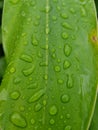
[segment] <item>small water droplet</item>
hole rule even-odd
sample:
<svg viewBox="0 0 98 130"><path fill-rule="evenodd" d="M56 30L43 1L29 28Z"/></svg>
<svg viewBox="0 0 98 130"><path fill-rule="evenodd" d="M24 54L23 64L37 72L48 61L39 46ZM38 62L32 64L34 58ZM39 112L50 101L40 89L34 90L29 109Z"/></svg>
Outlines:
<svg viewBox="0 0 98 130"><path fill-rule="evenodd" d="M63 119L64 118L62 114L60 117L60 119Z"/></svg>
<svg viewBox="0 0 98 130"><path fill-rule="evenodd" d="M62 23L62 27L63 27L67 29L72 29L71 25L69 23L65 22Z"/></svg>
<svg viewBox="0 0 98 130"><path fill-rule="evenodd" d="M10 73L13 73L17 70L13 67L10 68Z"/></svg>
<svg viewBox="0 0 98 130"><path fill-rule="evenodd" d="M45 60L45 62L40 62L39 65L42 66L48 66L48 64Z"/></svg>
<svg viewBox="0 0 98 130"><path fill-rule="evenodd" d="M60 66L55 66L55 68L54 68L56 72L60 72L61 70Z"/></svg>
<svg viewBox="0 0 98 130"><path fill-rule="evenodd" d="M72 127L69 125L67 125L64 130L72 130Z"/></svg>
<svg viewBox="0 0 98 130"><path fill-rule="evenodd" d="M67 43L64 47L64 52L65 56L69 56L71 53L72 49Z"/></svg>
<svg viewBox="0 0 98 130"><path fill-rule="evenodd" d="M50 28L46 28L46 34L48 35L50 32Z"/></svg>
<svg viewBox="0 0 98 130"><path fill-rule="evenodd" d="M37 112L41 110L42 106L40 103L37 103L35 106L34 110Z"/></svg>
<svg viewBox="0 0 98 130"><path fill-rule="evenodd" d="M56 58L56 54L54 52L52 55L53 60L54 59Z"/></svg>
<svg viewBox="0 0 98 130"><path fill-rule="evenodd" d="M37 46L38 45L38 41L33 35L32 37L32 45Z"/></svg>
<svg viewBox="0 0 98 130"><path fill-rule="evenodd" d="M62 33L62 38L64 39L68 39L69 35L65 32Z"/></svg>
<svg viewBox="0 0 98 130"><path fill-rule="evenodd" d="M46 106L47 102L46 100L43 100L43 105Z"/></svg>
<svg viewBox="0 0 98 130"><path fill-rule="evenodd" d="M11 93L10 96L12 99L16 100L20 97L20 93L17 91L15 91Z"/></svg>
<svg viewBox="0 0 98 130"><path fill-rule="evenodd" d="M20 1L18 0L11 0L9 1L13 4L16 4Z"/></svg>
<svg viewBox="0 0 98 130"><path fill-rule="evenodd" d="M42 56L41 52L38 52L38 57L41 58L42 58Z"/></svg>
<svg viewBox="0 0 98 130"><path fill-rule="evenodd" d="M52 20L55 21L57 20L57 17L56 16L52 16Z"/></svg>
<svg viewBox="0 0 98 130"><path fill-rule="evenodd" d="M28 55L24 54L23 53L20 57L21 60L31 63L32 61L32 57Z"/></svg>
<svg viewBox="0 0 98 130"><path fill-rule="evenodd" d="M64 80L60 79L59 78L57 82L60 84L63 84L64 82Z"/></svg>
<svg viewBox="0 0 98 130"><path fill-rule="evenodd" d="M72 75L67 75L67 86L68 88L72 88L73 86L73 79Z"/></svg>
<svg viewBox="0 0 98 130"><path fill-rule="evenodd" d="M60 11L61 10L60 6L57 6L57 10Z"/></svg>
<svg viewBox="0 0 98 130"><path fill-rule="evenodd" d="M57 108L54 104L50 109L49 113L51 114L49 115L56 115L57 113Z"/></svg>
<svg viewBox="0 0 98 130"><path fill-rule="evenodd" d="M21 79L18 77L14 79L14 83L17 84L21 82Z"/></svg>
<svg viewBox="0 0 98 130"><path fill-rule="evenodd" d="M24 18L25 16L26 15L24 11L22 11L21 14Z"/></svg>
<svg viewBox="0 0 98 130"><path fill-rule="evenodd" d="M38 100L45 94L45 90L43 89L40 90L34 94L32 94L34 95L29 98L29 103L32 103Z"/></svg>
<svg viewBox="0 0 98 130"><path fill-rule="evenodd" d="M54 119L50 119L50 123L52 126L55 122L55 120Z"/></svg>
<svg viewBox="0 0 98 130"><path fill-rule="evenodd" d="M48 75L46 73L44 76L45 81L46 80L48 80Z"/></svg>
<svg viewBox="0 0 98 130"><path fill-rule="evenodd" d="M69 102L69 98L70 99L68 95L66 94L65 94L61 96L61 100L64 104L65 103Z"/></svg>
<svg viewBox="0 0 98 130"><path fill-rule="evenodd" d="M24 76L28 76L32 74L34 72L35 66L32 66L31 68L23 70L22 73L23 71Z"/></svg>
<svg viewBox="0 0 98 130"><path fill-rule="evenodd" d="M60 15L63 19L67 19L68 17L68 15L64 13L61 13Z"/></svg>
<svg viewBox="0 0 98 130"><path fill-rule="evenodd" d="M70 8L70 12L74 14L76 12L74 8Z"/></svg>
<svg viewBox="0 0 98 130"><path fill-rule="evenodd" d="M67 60L65 60L63 66L64 69L66 69L70 67L71 65L71 63Z"/></svg>
<svg viewBox="0 0 98 130"><path fill-rule="evenodd" d="M11 116L11 122L18 127L25 128L27 125L25 118L18 113L15 112L15 114L14 112Z"/></svg>
<svg viewBox="0 0 98 130"><path fill-rule="evenodd" d="M35 123L35 121L32 117L31 122L31 124L34 125Z"/></svg>

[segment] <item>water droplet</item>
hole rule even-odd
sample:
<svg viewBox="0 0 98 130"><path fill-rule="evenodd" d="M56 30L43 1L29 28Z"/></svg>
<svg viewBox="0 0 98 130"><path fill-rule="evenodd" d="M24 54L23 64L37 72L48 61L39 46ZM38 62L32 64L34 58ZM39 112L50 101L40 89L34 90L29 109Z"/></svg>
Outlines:
<svg viewBox="0 0 98 130"><path fill-rule="evenodd" d="M63 22L62 24L62 28L63 27L67 29L72 29L71 25L66 22Z"/></svg>
<svg viewBox="0 0 98 130"><path fill-rule="evenodd" d="M57 6L57 10L60 11L61 10L60 6Z"/></svg>
<svg viewBox="0 0 98 130"><path fill-rule="evenodd" d="M69 124L68 126L66 126L64 130L72 130L72 128Z"/></svg>
<svg viewBox="0 0 98 130"><path fill-rule="evenodd" d="M82 16L86 16L86 10L83 8L81 8Z"/></svg>
<svg viewBox="0 0 98 130"><path fill-rule="evenodd" d="M17 70L13 67L10 68L10 73L13 73Z"/></svg>
<svg viewBox="0 0 98 130"><path fill-rule="evenodd" d="M62 33L62 38L64 39L68 39L69 35L65 32Z"/></svg>
<svg viewBox="0 0 98 130"><path fill-rule="evenodd" d="M60 84L63 84L64 82L64 80L60 79L59 78L57 82Z"/></svg>
<svg viewBox="0 0 98 130"><path fill-rule="evenodd" d="M68 95L66 94L65 94L61 96L61 100L64 104L65 103L69 102L69 98L70 99Z"/></svg>
<svg viewBox="0 0 98 130"><path fill-rule="evenodd" d="M32 57L28 55L22 54L24 55L21 55L20 59L27 62L31 63L32 61Z"/></svg>
<svg viewBox="0 0 98 130"><path fill-rule="evenodd" d="M27 125L25 118L23 117L18 113L13 113L11 116L11 122L18 127L25 128Z"/></svg>
<svg viewBox="0 0 98 130"><path fill-rule="evenodd" d="M55 66L55 68L54 68L56 72L60 72L61 70L60 66Z"/></svg>
<svg viewBox="0 0 98 130"><path fill-rule="evenodd" d="M56 58L56 54L54 52L52 55L53 60L54 59Z"/></svg>
<svg viewBox="0 0 98 130"><path fill-rule="evenodd" d="M42 66L48 66L48 64L45 60L45 62L40 62L39 65Z"/></svg>
<svg viewBox="0 0 98 130"><path fill-rule="evenodd" d="M33 35L32 37L32 45L37 46L38 45L38 41Z"/></svg>
<svg viewBox="0 0 98 130"><path fill-rule="evenodd" d="M42 56L41 52L38 52L38 57L41 58L42 58Z"/></svg>
<svg viewBox="0 0 98 130"><path fill-rule="evenodd" d="M29 98L29 103L32 103L38 100L45 94L45 90L43 89L40 90L34 94L33 95L33 96Z"/></svg>
<svg viewBox="0 0 98 130"><path fill-rule="evenodd" d="M13 4L16 4L20 1L18 0L11 0L9 1Z"/></svg>
<svg viewBox="0 0 98 130"><path fill-rule="evenodd" d="M55 122L55 120L54 119L50 119L50 123L52 126Z"/></svg>
<svg viewBox="0 0 98 130"><path fill-rule="evenodd" d="M63 119L64 118L62 114L60 117L60 119Z"/></svg>
<svg viewBox="0 0 98 130"><path fill-rule="evenodd" d="M67 86L68 88L72 88L73 86L73 80L72 75L67 75Z"/></svg>
<svg viewBox="0 0 98 130"><path fill-rule="evenodd" d="M38 87L38 83L34 82L36 83L29 82L29 84L27 88L30 89L34 89Z"/></svg>
<svg viewBox="0 0 98 130"><path fill-rule="evenodd" d="M67 43L64 47L64 52L65 56L69 56L71 53L72 49Z"/></svg>
<svg viewBox="0 0 98 130"><path fill-rule="evenodd" d="M50 109L49 113L51 114L49 115L56 115L57 113L57 108L54 104Z"/></svg>
<svg viewBox="0 0 98 130"><path fill-rule="evenodd" d="M21 79L18 77L14 79L14 83L17 84L21 82Z"/></svg>
<svg viewBox="0 0 98 130"><path fill-rule="evenodd" d="M12 99L16 100L20 97L20 93L17 91L15 91L11 93L10 96Z"/></svg>
<svg viewBox="0 0 98 130"><path fill-rule="evenodd" d="M34 125L35 123L35 121L32 117L31 122L31 124Z"/></svg>
<svg viewBox="0 0 98 130"><path fill-rule="evenodd" d="M67 60L65 60L63 66L64 69L66 69L70 67L71 65L71 63Z"/></svg>
<svg viewBox="0 0 98 130"><path fill-rule="evenodd" d="M46 80L48 79L48 75L46 73L44 76L45 81Z"/></svg>
<svg viewBox="0 0 98 130"><path fill-rule="evenodd" d="M35 108L34 108L36 112L40 111L42 107L43 106L39 103L38 102L35 106Z"/></svg>
<svg viewBox="0 0 98 130"><path fill-rule="evenodd" d="M64 13L61 13L60 15L63 19L67 19L68 17L68 15Z"/></svg>
<svg viewBox="0 0 98 130"><path fill-rule="evenodd" d="M25 76L27 76L31 75L34 71L35 67L34 66L30 67L32 68L26 69L22 71Z"/></svg>
<svg viewBox="0 0 98 130"><path fill-rule="evenodd" d="M69 119L70 119L70 114L66 114L66 118Z"/></svg>
<svg viewBox="0 0 98 130"><path fill-rule="evenodd" d="M43 100L43 105L46 106L47 102L46 100Z"/></svg>

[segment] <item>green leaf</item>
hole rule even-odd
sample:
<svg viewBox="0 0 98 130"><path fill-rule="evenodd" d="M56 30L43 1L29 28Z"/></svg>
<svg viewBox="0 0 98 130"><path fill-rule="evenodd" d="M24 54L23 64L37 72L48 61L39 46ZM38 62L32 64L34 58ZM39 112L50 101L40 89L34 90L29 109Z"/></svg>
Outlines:
<svg viewBox="0 0 98 130"><path fill-rule="evenodd" d="M98 130L98 99L97 97L96 105L93 117L90 127L90 129L88 130Z"/></svg>
<svg viewBox="0 0 98 130"><path fill-rule="evenodd" d="M6 71L2 84L0 88L0 101L1 105L0 110L0 128L6 130L33 130L31 129L40 130L87 130L89 127L94 107L96 97L97 81L97 66L96 59L98 52L96 39L97 28L95 8L93 0L75 0L77 1L69 0L52 0L54 1L46 0L41 1L37 0L32 1L32 0L26 1L28 0L5 0L3 22L3 41L5 53L9 64Z"/></svg>

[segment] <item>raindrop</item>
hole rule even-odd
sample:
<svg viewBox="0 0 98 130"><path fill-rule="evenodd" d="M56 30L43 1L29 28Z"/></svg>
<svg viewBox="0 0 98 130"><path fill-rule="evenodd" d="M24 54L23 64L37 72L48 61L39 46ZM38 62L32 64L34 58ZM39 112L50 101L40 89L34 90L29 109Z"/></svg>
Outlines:
<svg viewBox="0 0 98 130"><path fill-rule="evenodd" d="M69 35L65 32L62 33L62 38L64 39L68 39Z"/></svg>
<svg viewBox="0 0 98 130"><path fill-rule="evenodd" d="M52 20L55 21L57 20L57 17L56 16L52 16Z"/></svg>
<svg viewBox="0 0 98 130"><path fill-rule="evenodd" d="M48 66L48 64L45 60L45 62L40 62L39 65L42 66Z"/></svg>
<svg viewBox="0 0 98 130"><path fill-rule="evenodd" d="M66 114L66 118L69 119L70 119L70 114Z"/></svg>
<svg viewBox="0 0 98 130"><path fill-rule="evenodd" d="M60 66L55 66L55 68L54 68L56 72L60 72L61 70Z"/></svg>
<svg viewBox="0 0 98 130"><path fill-rule="evenodd" d="M11 93L10 96L12 99L16 100L20 97L20 93L17 91L15 91Z"/></svg>
<svg viewBox="0 0 98 130"><path fill-rule="evenodd" d="M73 79L72 75L67 75L67 86L68 88L72 88L73 86Z"/></svg>
<svg viewBox="0 0 98 130"><path fill-rule="evenodd" d="M24 54L20 56L20 59L27 62L31 63L32 61L32 57L31 57L28 55Z"/></svg>
<svg viewBox="0 0 98 130"><path fill-rule="evenodd" d="M38 100L45 94L45 90L43 89L40 90L34 94L32 94L34 95L29 98L29 103L32 103Z"/></svg>
<svg viewBox="0 0 98 130"><path fill-rule="evenodd" d="M24 106L20 106L20 111L24 111L25 110Z"/></svg>
<svg viewBox="0 0 98 130"><path fill-rule="evenodd" d="M13 4L16 4L20 1L18 0L11 0L9 1Z"/></svg>
<svg viewBox="0 0 98 130"><path fill-rule="evenodd" d="M10 68L10 73L13 73L17 70L13 67Z"/></svg>
<svg viewBox="0 0 98 130"><path fill-rule="evenodd" d="M41 110L42 106L40 103L37 103L35 106L34 110L37 112Z"/></svg>
<svg viewBox="0 0 98 130"><path fill-rule="evenodd" d="M65 56L69 56L71 53L72 49L67 43L64 47L64 52Z"/></svg>
<svg viewBox="0 0 98 130"><path fill-rule="evenodd" d="M72 130L72 128L69 124L68 126L66 126L64 130Z"/></svg>
<svg viewBox="0 0 98 130"><path fill-rule="evenodd" d="M70 99L68 95L66 94L65 94L61 96L61 99L62 103L66 103L69 102L69 98Z"/></svg>
<svg viewBox="0 0 98 130"><path fill-rule="evenodd" d="M70 26L71 25L66 22L63 22L62 24L62 28L63 27L67 29L72 29L72 27Z"/></svg>
<svg viewBox="0 0 98 130"><path fill-rule="evenodd" d="M32 37L32 45L37 46L38 44L38 40L36 38L35 39L33 35Z"/></svg>
<svg viewBox="0 0 98 130"><path fill-rule="evenodd" d="M52 126L55 122L54 119L50 119L50 123Z"/></svg>
<svg viewBox="0 0 98 130"><path fill-rule="evenodd" d="M65 60L63 66L64 69L66 69L70 67L71 65L71 63L67 60Z"/></svg>
<svg viewBox="0 0 98 130"><path fill-rule="evenodd" d="M44 76L45 81L46 80L48 79L48 75L46 73Z"/></svg>
<svg viewBox="0 0 98 130"><path fill-rule="evenodd" d="M68 17L68 15L64 13L61 13L60 15L63 19L67 19Z"/></svg>
<svg viewBox="0 0 98 130"><path fill-rule="evenodd" d="M35 121L32 117L31 122L31 124L34 125L35 123Z"/></svg>
<svg viewBox="0 0 98 130"><path fill-rule="evenodd" d="M15 114L14 112L11 116L11 122L18 127L25 128L27 125L25 118L20 115L20 114L15 112Z"/></svg>
<svg viewBox="0 0 98 130"><path fill-rule="evenodd" d="M56 115L57 113L57 108L54 104L50 109L49 113L51 114L49 115Z"/></svg>
<svg viewBox="0 0 98 130"><path fill-rule="evenodd" d="M34 71L35 67L34 66L30 67L32 68L26 69L22 71L25 77L26 76L31 75Z"/></svg>
<svg viewBox="0 0 98 130"><path fill-rule="evenodd" d="M64 82L64 80L60 79L59 78L57 82L60 84L63 84Z"/></svg>

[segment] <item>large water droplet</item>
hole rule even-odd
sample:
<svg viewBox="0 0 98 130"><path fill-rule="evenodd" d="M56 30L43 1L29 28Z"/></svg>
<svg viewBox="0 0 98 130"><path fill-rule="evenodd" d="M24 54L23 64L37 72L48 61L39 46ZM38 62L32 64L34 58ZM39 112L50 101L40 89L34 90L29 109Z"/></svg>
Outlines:
<svg viewBox="0 0 98 130"><path fill-rule="evenodd" d="M69 98L70 99L68 95L66 94L65 94L61 96L61 100L64 104L65 103L69 102Z"/></svg>
<svg viewBox="0 0 98 130"><path fill-rule="evenodd" d="M52 126L55 122L55 120L54 119L50 119L50 123Z"/></svg>
<svg viewBox="0 0 98 130"><path fill-rule="evenodd" d="M72 88L73 86L73 81L74 83L72 75L67 75L67 86L68 88Z"/></svg>
<svg viewBox="0 0 98 130"><path fill-rule="evenodd" d="M64 80L60 79L58 79L58 83L61 84L65 83L64 82Z"/></svg>
<svg viewBox="0 0 98 130"><path fill-rule="evenodd" d="M10 73L13 73L17 70L13 67L10 68Z"/></svg>
<svg viewBox="0 0 98 130"><path fill-rule="evenodd" d="M66 39L70 36L65 32L62 33L62 38L65 39Z"/></svg>
<svg viewBox="0 0 98 130"><path fill-rule="evenodd" d="M57 108L54 104L50 109L49 113L51 114L49 115L56 115L57 113Z"/></svg>
<svg viewBox="0 0 98 130"><path fill-rule="evenodd" d="M16 100L20 97L20 93L17 91L15 91L11 93L10 96L12 99Z"/></svg>
<svg viewBox="0 0 98 130"><path fill-rule="evenodd" d="M25 118L23 117L18 113L13 113L11 116L11 122L18 127L25 128L27 125Z"/></svg>
<svg viewBox="0 0 98 130"><path fill-rule="evenodd" d="M21 55L20 59L22 59L24 61L31 63L32 61L32 57L28 55L22 54L24 55Z"/></svg>
<svg viewBox="0 0 98 130"><path fill-rule="evenodd" d="M61 13L60 15L63 19L67 19L68 17L68 15L64 13Z"/></svg>
<svg viewBox="0 0 98 130"><path fill-rule="evenodd" d="M38 100L45 94L45 90L43 89L40 90L33 95L33 96L29 98L29 103L32 103Z"/></svg>
<svg viewBox="0 0 98 130"><path fill-rule="evenodd" d="M34 108L36 112L40 111L42 107L43 106L39 103L38 102L35 106L35 108Z"/></svg>
<svg viewBox="0 0 98 130"><path fill-rule="evenodd" d="M64 47L64 52L65 56L69 56L71 53L72 49L67 43Z"/></svg>
<svg viewBox="0 0 98 130"><path fill-rule="evenodd" d="M37 46L38 45L38 41L33 35L32 37L32 45Z"/></svg>
<svg viewBox="0 0 98 130"><path fill-rule="evenodd" d="M26 76L30 75L34 72L35 66L30 67L32 68L26 69L22 71L25 76Z"/></svg>
<svg viewBox="0 0 98 130"><path fill-rule="evenodd" d="M66 126L64 130L72 130L72 128L69 124L68 126Z"/></svg>
<svg viewBox="0 0 98 130"><path fill-rule="evenodd" d="M62 26L67 29L72 29L71 25L66 22L64 22L63 21Z"/></svg>
<svg viewBox="0 0 98 130"><path fill-rule="evenodd" d="M61 70L60 66L55 66L55 68L54 68L56 72L60 72Z"/></svg>
<svg viewBox="0 0 98 130"><path fill-rule="evenodd" d="M65 60L63 66L64 69L66 69L70 67L71 65L71 63L67 60Z"/></svg>
<svg viewBox="0 0 98 130"><path fill-rule="evenodd" d="M18 0L11 0L9 1L13 4L16 4L20 1Z"/></svg>

